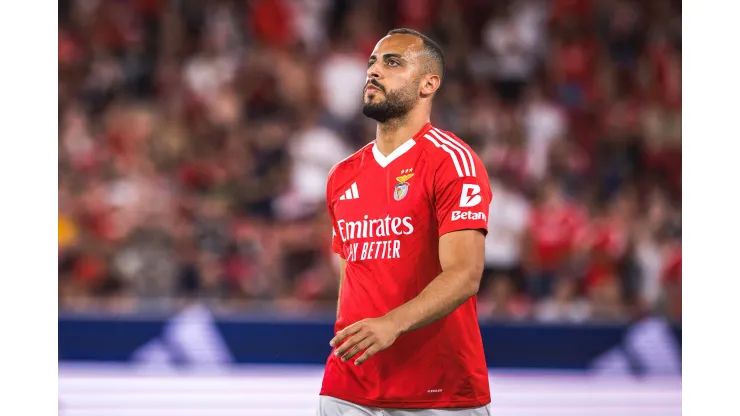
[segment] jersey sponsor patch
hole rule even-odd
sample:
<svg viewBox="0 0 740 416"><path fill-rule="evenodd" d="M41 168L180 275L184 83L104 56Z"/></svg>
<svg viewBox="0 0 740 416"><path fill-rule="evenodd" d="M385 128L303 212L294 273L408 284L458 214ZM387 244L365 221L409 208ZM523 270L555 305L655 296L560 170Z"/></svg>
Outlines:
<svg viewBox="0 0 740 416"><path fill-rule="evenodd" d="M412 234L414 229L411 217L400 217L370 218L366 214L363 220L357 221L348 221L341 219L337 221L337 228L343 241L347 243L344 248L346 259L351 262L362 260L391 259L401 258L401 242L397 237ZM358 238L369 241L355 242Z"/></svg>
<svg viewBox="0 0 740 416"><path fill-rule="evenodd" d="M464 220L482 220L487 221L487 217L485 213L481 212L465 211L453 211L451 215L451 221Z"/></svg>
<svg viewBox="0 0 740 416"><path fill-rule="evenodd" d="M481 190L480 186L476 184L463 184L461 196L460 201L460 207L473 207L479 204L483 200L480 194Z"/></svg>

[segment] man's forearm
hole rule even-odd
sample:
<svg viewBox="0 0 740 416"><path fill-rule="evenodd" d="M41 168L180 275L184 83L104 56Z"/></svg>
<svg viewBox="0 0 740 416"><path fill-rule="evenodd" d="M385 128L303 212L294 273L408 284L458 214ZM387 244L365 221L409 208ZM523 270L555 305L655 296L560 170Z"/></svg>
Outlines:
<svg viewBox="0 0 740 416"><path fill-rule="evenodd" d="M401 333L410 332L430 324L444 317L455 310L468 299L477 293L479 282L479 276L473 276L468 272L444 271L439 275L416 297L385 315L398 325Z"/></svg>

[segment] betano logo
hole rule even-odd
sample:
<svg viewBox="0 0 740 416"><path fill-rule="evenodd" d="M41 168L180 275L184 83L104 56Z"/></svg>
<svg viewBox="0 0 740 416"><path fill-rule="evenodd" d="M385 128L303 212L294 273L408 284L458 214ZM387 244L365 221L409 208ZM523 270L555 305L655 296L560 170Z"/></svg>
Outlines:
<svg viewBox="0 0 740 416"><path fill-rule="evenodd" d="M487 221L487 217L486 217L485 213L480 212L464 211L453 211L451 217L451 221L464 220L481 220Z"/></svg>
<svg viewBox="0 0 740 416"><path fill-rule="evenodd" d="M479 195L481 190L480 186L475 184L463 184L461 195L460 203L460 207L473 207L477 205L482 201L482 197Z"/></svg>

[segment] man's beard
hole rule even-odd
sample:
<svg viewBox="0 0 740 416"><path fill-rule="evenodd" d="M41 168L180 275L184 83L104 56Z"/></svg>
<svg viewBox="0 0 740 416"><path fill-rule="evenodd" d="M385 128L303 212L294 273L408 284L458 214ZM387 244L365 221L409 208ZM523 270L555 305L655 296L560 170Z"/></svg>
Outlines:
<svg viewBox="0 0 740 416"><path fill-rule="evenodd" d="M404 118L413 107L416 100L415 91L413 84L406 89L398 91L385 92L385 99L378 102L364 102L362 111L365 116L375 120L379 123L386 123L391 120Z"/></svg>

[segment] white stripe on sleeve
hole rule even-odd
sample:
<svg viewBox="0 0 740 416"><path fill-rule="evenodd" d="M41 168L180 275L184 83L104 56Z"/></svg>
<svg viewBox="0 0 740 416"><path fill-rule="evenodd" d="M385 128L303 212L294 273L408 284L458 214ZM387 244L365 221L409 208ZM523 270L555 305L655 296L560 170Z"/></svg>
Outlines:
<svg viewBox="0 0 740 416"><path fill-rule="evenodd" d="M457 155L450 150L446 145L438 143L431 135L425 133L424 137L434 144L437 147L442 149L449 154L452 159L454 165L459 177L464 177L463 173L459 164Z"/></svg>
<svg viewBox="0 0 740 416"><path fill-rule="evenodd" d="M463 151L467 154L467 158L470 163L471 171L473 176L477 176L476 174L475 161L470 151L457 140L436 128L434 128L433 131L443 136L449 140L453 146L454 146L458 149Z"/></svg>

